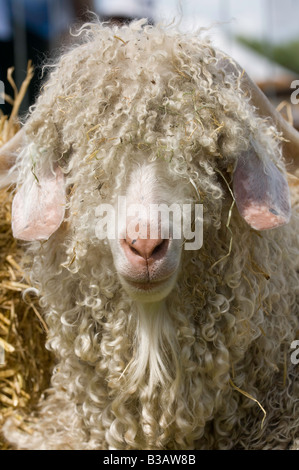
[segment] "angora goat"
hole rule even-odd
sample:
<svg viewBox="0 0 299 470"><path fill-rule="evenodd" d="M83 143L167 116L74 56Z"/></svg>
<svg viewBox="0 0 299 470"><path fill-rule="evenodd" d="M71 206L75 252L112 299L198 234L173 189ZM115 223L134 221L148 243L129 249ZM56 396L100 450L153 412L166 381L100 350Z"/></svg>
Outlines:
<svg viewBox="0 0 299 470"><path fill-rule="evenodd" d="M23 147L7 177L7 182L17 173L17 189L13 204L13 229L15 237L27 241L32 281L38 290L49 331L47 346L58 358L50 388L41 400L35 415L24 417L33 434L18 429L18 419L8 420L4 427L5 437L19 449L283 449L293 447L299 432L299 392L298 367L291 359L292 345L299 332L298 218L295 209L291 210L283 155L292 154L297 136L273 113L274 121L263 116L271 108L264 97L253 104L259 93L242 70L226 55L213 49L209 41L195 34L179 33L176 29L148 26L141 21L117 28L99 24L87 24L80 29L81 43L63 54L49 76L20 136L2 152L2 177L11 163L13 147ZM119 237L100 238L97 228L101 222L97 208L104 203L117 207L120 196L125 197L128 207L133 203L148 207L153 204L192 206L192 226L196 227L195 204L203 206L203 243L200 249L185 249L189 239L162 236L160 221L156 226L158 237L130 237L126 231L127 223L152 229L148 215L123 219ZM294 138L292 142L282 142L290 133Z"/></svg>

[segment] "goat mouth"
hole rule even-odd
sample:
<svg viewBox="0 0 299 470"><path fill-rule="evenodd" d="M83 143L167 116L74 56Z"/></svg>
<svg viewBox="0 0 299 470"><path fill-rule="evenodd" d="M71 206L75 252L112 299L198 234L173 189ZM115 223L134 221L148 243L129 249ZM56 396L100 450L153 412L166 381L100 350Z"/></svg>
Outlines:
<svg viewBox="0 0 299 470"><path fill-rule="evenodd" d="M134 281L130 279L125 279L126 282L131 286L138 289L145 291L152 290L164 284L168 281L169 281L172 276L173 275L170 275L165 278L157 280L149 280L145 282L139 281Z"/></svg>

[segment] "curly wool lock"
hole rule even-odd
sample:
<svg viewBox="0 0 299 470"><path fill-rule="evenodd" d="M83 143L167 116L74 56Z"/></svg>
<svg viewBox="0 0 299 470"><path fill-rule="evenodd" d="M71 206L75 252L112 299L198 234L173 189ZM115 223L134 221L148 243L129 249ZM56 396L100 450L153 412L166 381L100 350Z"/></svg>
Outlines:
<svg viewBox="0 0 299 470"><path fill-rule="evenodd" d="M32 436L22 433L11 419L5 426L6 437L19 448L80 449L174 449L287 448L298 436L299 415L298 388L294 366L290 361L289 348L298 331L298 218L294 212L289 225L261 234L251 229L239 216L227 185L239 155L249 148L251 135L271 152L272 160L283 169L280 148L280 136L270 123L258 117L241 87L240 77L228 73L219 66L225 56L215 51L209 42L195 35L178 33L175 29L144 26L144 22L136 22L120 28L96 24L85 25L80 29L81 44L63 55L53 70L25 126L28 146L19 159L19 185L25 185L28 179L57 164L63 169L68 194L67 216L58 231L42 244L35 242L29 249L33 259L32 280L39 288L49 332L48 346L56 355L58 362L49 392L41 402L35 418L25 417L31 422ZM203 248L195 252L183 251L179 276L175 287L165 301L147 305L131 300L120 282L109 244L96 238L94 211L101 201L113 201L124 192L132 169L144 163L153 163L157 175L172 189L173 200L198 202L198 194L204 206ZM267 414L262 427L263 412L251 396L262 405Z"/></svg>

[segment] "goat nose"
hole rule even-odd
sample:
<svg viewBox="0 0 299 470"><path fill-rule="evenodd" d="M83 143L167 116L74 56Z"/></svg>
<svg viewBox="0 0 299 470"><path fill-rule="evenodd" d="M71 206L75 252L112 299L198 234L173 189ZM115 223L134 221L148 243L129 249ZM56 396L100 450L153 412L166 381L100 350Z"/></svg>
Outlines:
<svg viewBox="0 0 299 470"><path fill-rule="evenodd" d="M135 239L131 239L128 235L124 241L124 248L129 258L132 262L137 261L142 257L146 262L151 259L156 260L163 258L166 253L168 246L169 240L160 238L154 239L141 239L139 238Z"/></svg>

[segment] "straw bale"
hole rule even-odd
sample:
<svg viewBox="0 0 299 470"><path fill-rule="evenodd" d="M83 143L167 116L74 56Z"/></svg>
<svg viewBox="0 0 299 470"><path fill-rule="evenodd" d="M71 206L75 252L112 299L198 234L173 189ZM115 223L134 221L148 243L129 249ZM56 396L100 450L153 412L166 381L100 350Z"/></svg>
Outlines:
<svg viewBox="0 0 299 470"><path fill-rule="evenodd" d="M16 410L31 411L38 400L43 390L48 386L49 382L52 363L52 357L45 347L46 333L46 326L39 311L38 299L31 294L25 297L24 292L28 288L32 287L29 280L24 273L24 268L27 262L25 247L13 238L11 230L11 205L13 194L13 188L0 189L0 428L5 419ZM33 70L29 62L27 76L19 92L14 85L15 94L14 99L8 97L8 101L14 104L10 118L0 113L0 147L18 132L20 126L17 120L18 110L32 76ZM9 448L0 435L0 449L5 450ZM8 74L10 81L13 81L11 68ZM26 424L21 428L26 429Z"/></svg>

